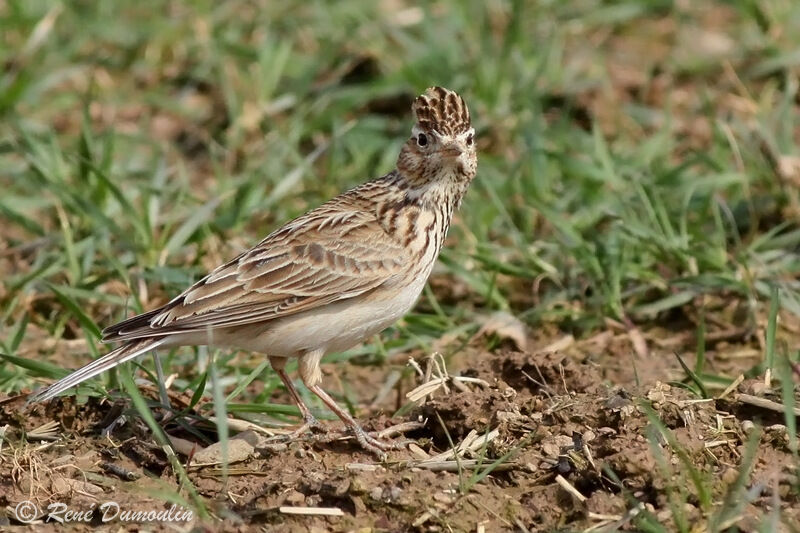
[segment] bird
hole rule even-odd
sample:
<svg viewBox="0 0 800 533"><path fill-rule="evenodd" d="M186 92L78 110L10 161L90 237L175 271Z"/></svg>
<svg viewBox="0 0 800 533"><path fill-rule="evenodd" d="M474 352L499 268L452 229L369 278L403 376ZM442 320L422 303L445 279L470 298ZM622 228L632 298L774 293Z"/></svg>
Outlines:
<svg viewBox="0 0 800 533"><path fill-rule="evenodd" d="M155 349L200 345L247 350L265 355L304 418L294 436L321 426L301 397L285 369L288 359L298 358L298 373L304 385L338 416L363 449L383 457L393 445L373 437L321 387L320 360L324 355L348 349L386 329L412 309L429 278L455 213L477 172L476 139L467 104L457 92L441 87L431 87L413 100L411 107L416 121L399 153L395 168L381 177L364 182L276 229L258 244L216 268L163 306L127 319L102 330L102 343L120 343L116 348L56 382L31 394L27 403L46 401L93 377Z"/></svg>

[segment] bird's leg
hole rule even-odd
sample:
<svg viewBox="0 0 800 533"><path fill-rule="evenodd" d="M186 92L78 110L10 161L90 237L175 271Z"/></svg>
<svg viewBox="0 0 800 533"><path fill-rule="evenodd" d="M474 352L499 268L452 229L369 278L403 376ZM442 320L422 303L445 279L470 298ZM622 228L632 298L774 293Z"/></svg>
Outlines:
<svg viewBox="0 0 800 533"><path fill-rule="evenodd" d="M364 430L350 414L339 406L320 386L321 378L320 361L324 353L322 350L315 350L302 355L299 359L299 373L306 387L321 399L326 406L338 416L363 448L384 460L386 450L403 448L402 444L383 442L368 434Z"/></svg>
<svg viewBox="0 0 800 533"><path fill-rule="evenodd" d="M313 415L308 407L302 399L292 381L289 377L285 370L286 358L274 357L269 357L270 364L279 377L300 411L304 421L302 425L294 431L285 437L291 439L295 438L313 428L323 428L322 424Z"/></svg>
<svg viewBox="0 0 800 533"><path fill-rule="evenodd" d="M364 449L376 455L381 459L385 459L385 451L405 448L404 443L384 442L368 434L348 412L343 409L317 384L307 387L322 400L328 408L332 411L343 421L345 425Z"/></svg>

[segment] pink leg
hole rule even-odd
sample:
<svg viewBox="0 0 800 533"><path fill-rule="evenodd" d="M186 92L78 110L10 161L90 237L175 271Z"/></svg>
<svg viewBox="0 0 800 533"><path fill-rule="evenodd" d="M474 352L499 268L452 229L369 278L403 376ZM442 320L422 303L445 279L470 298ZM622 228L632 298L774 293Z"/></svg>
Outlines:
<svg viewBox="0 0 800 533"><path fill-rule="evenodd" d="M295 403L299 409L304 420L304 423L299 428L287 436L293 438L298 436L315 427L323 427L316 418L302 399L292 381L289 377L284 368L286 360L283 358L278 358L270 357L269 359L272 367L279 377Z"/></svg>
<svg viewBox="0 0 800 533"><path fill-rule="evenodd" d="M326 405L332 411L343 421L345 425L353 434L360 445L366 450L376 455L381 459L385 459L385 451L395 449L401 449L404 447L403 443L385 443L367 434L354 418L346 411L341 408L319 385L309 386L309 390L318 396Z"/></svg>
<svg viewBox="0 0 800 533"><path fill-rule="evenodd" d="M299 360L299 372L302 379L307 388L321 399L326 406L338 416L364 449L384 459L386 450L403 448L403 444L389 443L384 443L368 434L363 429L351 415L340 407L319 385L321 380L321 374L319 364L324 352L320 350L315 350L302 355Z"/></svg>

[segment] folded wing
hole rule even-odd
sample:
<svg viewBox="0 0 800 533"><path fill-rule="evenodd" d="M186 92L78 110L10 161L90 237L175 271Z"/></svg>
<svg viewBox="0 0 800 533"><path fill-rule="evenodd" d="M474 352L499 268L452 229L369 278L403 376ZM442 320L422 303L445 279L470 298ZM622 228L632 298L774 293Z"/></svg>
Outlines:
<svg viewBox="0 0 800 533"><path fill-rule="evenodd" d="M293 314L364 294L393 279L407 263L403 246L383 231L375 217L358 209L349 210L329 203L299 218L271 234L255 247L216 269L163 307L126 320L104 330L104 340L108 342L125 341L148 337L160 337L175 333L198 331L262 322Z"/></svg>

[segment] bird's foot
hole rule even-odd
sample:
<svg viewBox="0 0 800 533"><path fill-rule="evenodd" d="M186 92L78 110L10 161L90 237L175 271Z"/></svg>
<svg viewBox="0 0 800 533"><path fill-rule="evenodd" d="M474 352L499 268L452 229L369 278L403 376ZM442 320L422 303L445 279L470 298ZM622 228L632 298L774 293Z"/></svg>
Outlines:
<svg viewBox="0 0 800 533"><path fill-rule="evenodd" d="M385 461L387 458L386 452L388 451L404 449L409 442L384 441L371 435L363 430L360 426L356 426L350 429L360 446L367 451L375 455L381 461Z"/></svg>
<svg viewBox="0 0 800 533"><path fill-rule="evenodd" d="M381 460L385 460L387 451L407 449L408 444L415 442L409 438L395 441L388 441L384 439L423 427L425 423L419 422L407 422L392 426L380 431L366 432L359 424L347 425L346 431L331 431L313 437L314 442L329 443L338 440L354 438L363 449L375 455Z"/></svg>
<svg viewBox="0 0 800 533"><path fill-rule="evenodd" d="M386 452L405 449L414 440L406 439L389 441L384 440L423 427L425 423L419 422L406 422L392 426L380 431L366 432L359 424L352 425L348 424L346 430L329 430L313 416L304 417L304 423L299 427L290 433L274 436L266 440L262 446L265 450L276 451L284 450L289 443L297 441L309 443L326 444L341 440L354 438L363 449L373 454L381 461L386 460Z"/></svg>
<svg viewBox="0 0 800 533"><path fill-rule="evenodd" d="M321 423L310 413L304 415L304 423L293 431L285 436L286 440L290 441L307 436L309 434L313 434L318 431L324 434L326 430L325 426Z"/></svg>
<svg viewBox="0 0 800 533"><path fill-rule="evenodd" d="M322 437L328 432L322 423L320 423L310 412L304 414L304 422L294 430L288 433L275 435L267 439L268 442L275 442L286 443L297 440L304 440L309 438L313 439L317 432L321 432Z"/></svg>

